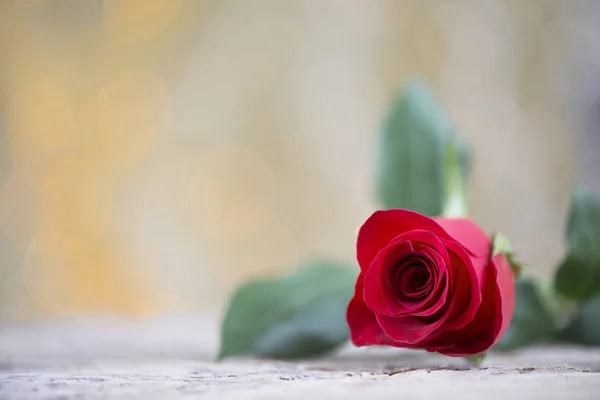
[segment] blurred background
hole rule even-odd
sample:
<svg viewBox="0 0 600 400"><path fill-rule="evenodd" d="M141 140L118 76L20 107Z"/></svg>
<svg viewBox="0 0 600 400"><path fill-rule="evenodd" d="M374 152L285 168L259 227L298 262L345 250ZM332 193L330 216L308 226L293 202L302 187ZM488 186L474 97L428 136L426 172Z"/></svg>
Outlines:
<svg viewBox="0 0 600 400"><path fill-rule="evenodd" d="M571 188L576 181L600 189L600 117L598 99L600 95L600 2L591 0L45 0L0 0L0 321L23 321L104 313L133 316L184 310L198 312L221 310L233 288L250 277L286 273L303 257L323 255L353 261L357 228L378 207L372 186L375 140L388 103L405 81L417 76L426 80L473 147L474 159L470 198L472 216L490 232L498 230L510 238L521 259L539 274L550 274L563 254L563 231Z"/></svg>

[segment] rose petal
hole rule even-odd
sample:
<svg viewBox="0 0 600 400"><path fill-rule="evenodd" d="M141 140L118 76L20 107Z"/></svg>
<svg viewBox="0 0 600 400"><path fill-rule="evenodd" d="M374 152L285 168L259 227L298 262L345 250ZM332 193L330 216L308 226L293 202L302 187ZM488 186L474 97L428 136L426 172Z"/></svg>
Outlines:
<svg viewBox="0 0 600 400"><path fill-rule="evenodd" d="M365 273L365 302L370 309L376 313L389 316L422 315L432 315L443 306L447 292L446 278L447 274L447 267L446 262L450 262L450 257L444 245L437 236L430 232L419 230L414 230L402 234L393 239L386 247L379 252L373 261L371 268ZM416 302L399 293L389 282L390 268L395 268L400 260L410 255L425 257L435 262L436 273L438 277L437 290L433 292L424 300ZM413 243L419 250L415 250Z"/></svg>
<svg viewBox="0 0 600 400"><path fill-rule="evenodd" d="M376 319L383 332L394 341L402 343L407 345L412 346L424 340L444 322L441 320L430 322L425 321L417 317L407 316L409 317L392 317L380 314L375 314Z"/></svg>
<svg viewBox="0 0 600 400"><path fill-rule="evenodd" d="M418 316L429 316L434 314L444 305L448 291L448 266L451 265L451 260L448 252L442 240L434 234L430 232L421 230L413 230L400 235L392 240L390 244L394 243L400 240L409 240L413 246L415 255L420 255L430 258L438 269L431 272L437 276L436 285L430 296L417 309L413 307L411 315Z"/></svg>
<svg viewBox="0 0 600 400"><path fill-rule="evenodd" d="M422 243L434 249L444 260L443 264L450 264L450 259L448 253L444 244L440 237L431 232L420 229L417 229L408 231L398 235L391 240L388 245L391 245L403 241L409 241L418 248L421 248L416 243Z"/></svg>
<svg viewBox="0 0 600 400"><path fill-rule="evenodd" d="M428 268L424 266L414 265L406 265L402 274L397 273L393 282L395 287L399 287L402 294L408 298L414 300L422 300L423 296L427 295L433 285L431 281L433 277Z"/></svg>
<svg viewBox="0 0 600 400"><path fill-rule="evenodd" d="M472 320L482 301L481 289L485 281L485 268L481 266L478 261L477 268L473 263L473 259L469 256L461 245L451 240L443 240L444 245L452 255L451 258L453 259L451 277L453 281L451 284L452 290L451 297L451 301L445 321L444 330L451 330L460 329Z"/></svg>
<svg viewBox="0 0 600 400"><path fill-rule="evenodd" d="M460 330L445 332L443 341L450 345L441 349L442 342L439 342L437 347L426 348L430 351L436 351L447 356L460 357L482 353L492 347L502 336L510 323L514 309L515 296L514 278L504 254L494 256L487 269L486 280L483 295L483 300L475 316L471 322Z"/></svg>
<svg viewBox="0 0 600 400"><path fill-rule="evenodd" d="M378 252L386 246L390 240L403 233L416 229L428 231L438 236L446 238L450 238L449 234L436 222L431 218L409 210L402 209L378 210L370 216L362 226L359 231L357 242L357 257L361 270L365 271L369 269Z"/></svg>
<svg viewBox="0 0 600 400"><path fill-rule="evenodd" d="M428 294L430 278L429 269L425 264L429 262L428 259L414 255L408 255L399 266L391 265L387 265L383 273L383 279L385 283L384 290L389 291L390 297L394 297L395 302L401 305L405 304L407 308L414 308L413 305L418 305L423 301L423 297ZM423 276L426 281L420 288L413 287L415 279L422 279L418 276Z"/></svg>
<svg viewBox="0 0 600 400"><path fill-rule="evenodd" d="M440 310L447 301L447 298L449 290L448 280L450 260L448 253L443 246L444 257L436 251L430 251L426 253L428 257L430 257L437 268L433 271L431 273L435 278L434 286L429 295L423 302L419 309L412 313L413 316L431 316ZM415 254L419 254L421 252L425 252L424 244L415 244ZM446 263L446 258L448 259L448 263Z"/></svg>
<svg viewBox="0 0 600 400"><path fill-rule="evenodd" d="M352 343L357 346L376 345L387 345L401 347L402 345L397 343L388 337L381 329L378 324L374 314L366 305L363 300L364 280L362 272L358 278L356 283L354 296L349 303L346 316L350 331L350 335Z"/></svg>
<svg viewBox="0 0 600 400"><path fill-rule="evenodd" d="M488 235L476 224L468 218L452 218L438 217L434 219L453 239L459 243L475 256L485 258L487 263L487 258L490 252L491 242Z"/></svg>
<svg viewBox="0 0 600 400"><path fill-rule="evenodd" d="M452 250L459 253L463 258L451 251L451 256L453 261L450 274L452 282L448 295L450 299L438 313L437 318L443 323L438 330L418 344L430 351L436 351L441 348L445 348L453 343L446 340L450 336L445 332L461 328L472 321L481 303L481 296L479 287L478 278L473 269L466 251L460 247L457 243L450 241L449 244Z"/></svg>
<svg viewBox="0 0 600 400"><path fill-rule="evenodd" d="M388 246L380 251L373 263L373 266L364 274L365 278L364 288L364 300L367 306L375 312L390 315L396 315L407 310L405 305L401 304L393 289L387 285L385 276L386 270L396 265L397 261L413 253L413 249L410 241L402 241Z"/></svg>
<svg viewBox="0 0 600 400"><path fill-rule="evenodd" d="M483 294L483 300L476 314L471 322L461 329L444 332L442 340L438 342L437 352L449 356L459 357L478 354L490 347L494 340L494 333L500 325L496 323L495 316L500 313L498 303L495 298L497 295L497 289L494 282L494 273L492 272L488 277ZM445 347L441 347L444 343L449 345ZM490 266L490 272L494 269Z"/></svg>
<svg viewBox="0 0 600 400"><path fill-rule="evenodd" d="M448 292L448 286L444 275L440 287L442 288L437 292L430 294L429 298L422 304L420 305L419 309L412 313L411 316L420 317L428 317L432 316L436 314L443 309L447 302Z"/></svg>
<svg viewBox="0 0 600 400"><path fill-rule="evenodd" d="M516 296L514 275L510 265L504 254L499 254L491 258L492 262L497 274L497 284L502 305L501 308L501 313L502 323L494 344L501 339L508 327L512 318L514 312Z"/></svg>

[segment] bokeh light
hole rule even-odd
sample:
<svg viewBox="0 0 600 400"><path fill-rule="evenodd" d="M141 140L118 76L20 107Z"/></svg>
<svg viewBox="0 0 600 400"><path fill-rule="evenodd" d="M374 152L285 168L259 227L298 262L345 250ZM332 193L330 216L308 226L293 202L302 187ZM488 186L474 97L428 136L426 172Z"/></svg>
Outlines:
<svg viewBox="0 0 600 400"><path fill-rule="evenodd" d="M22 250L26 249L37 232L41 225L41 219L39 214L38 199L37 195L32 188L24 178L22 174L14 173L5 181L0 194L0 225L5 235L15 247Z"/></svg>
<svg viewBox="0 0 600 400"><path fill-rule="evenodd" d="M17 8L29 8L41 6L50 0L12 0L13 5Z"/></svg>
<svg viewBox="0 0 600 400"><path fill-rule="evenodd" d="M104 24L107 31L114 39L128 43L135 43L148 40L154 37L166 29L174 22L181 10L182 6L182 0L104 0L103 4L104 18Z"/></svg>
<svg viewBox="0 0 600 400"><path fill-rule="evenodd" d="M213 249L216 264L223 272L217 278L221 282L226 293L242 282L259 277L265 277L271 274L282 276L296 268L301 257L301 249L296 239L290 229L280 221L273 220L266 226L267 230L262 234L237 243L225 242L215 243Z"/></svg>
<svg viewBox="0 0 600 400"><path fill-rule="evenodd" d="M105 156L108 162L115 161L124 166L135 164L154 146L158 131L165 128L170 121L172 116L168 85L159 75L148 68L126 70L114 77L101 88L97 97L88 105L92 108L82 113L83 118L92 117L87 121L89 129L86 142L87 150L93 154Z"/></svg>
<svg viewBox="0 0 600 400"><path fill-rule="evenodd" d="M518 253L542 268L551 266L561 254L563 216L572 175L573 125L565 116L569 96L582 98L580 109L592 109L596 89L582 80L577 91L566 77L567 67L576 62L578 76L595 76L594 18L569 2L445 1L350 2L339 0L316 2L217 2L209 0L103 0L84 4L76 0L8 0L0 3L0 147L0 239L11 254L2 259L1 273L19 277L22 256L25 289L6 282L0 288L3 297L55 315L80 314L105 309L130 315L162 310L167 306L211 307L219 304L237 283L255 274L277 273L294 266L300 258L316 253L352 261L358 227L378 205L371 189L374 139L389 99L406 79L422 77L429 82L474 148L470 211L484 226L500 230L519 243ZM506 217L510 212L534 209L516 222ZM13 307L12 301L0 303L0 313ZM540 227L547 233L545 242L536 237ZM589 167L588 177L593 182L595 167Z"/></svg>
<svg viewBox="0 0 600 400"><path fill-rule="evenodd" d="M275 178L267 162L256 152L242 146L224 146L205 153L191 169L189 180L189 190L191 213L208 235L218 240L234 241L245 240L255 235L264 234L269 221L273 216L272 211L275 192Z"/></svg>
<svg viewBox="0 0 600 400"><path fill-rule="evenodd" d="M8 128L13 160L18 167L33 168L47 164L66 151L73 140L75 134L76 124L71 95L68 88L60 82L52 79L45 79L38 82L32 83L14 96L9 106L8 117Z"/></svg>
<svg viewBox="0 0 600 400"><path fill-rule="evenodd" d="M75 235L90 238L99 238L115 229L116 225L115 194L114 183L103 176L101 169L91 160L76 158L65 158L56 164L46 172L40 191L40 203L41 211L45 225L55 231L60 231L66 234Z"/></svg>
<svg viewBox="0 0 600 400"><path fill-rule="evenodd" d="M114 248L108 250L104 245L91 242L84 238L74 235L67 235L53 230L43 230L32 241L25 254L23 265L23 277L25 286L32 301L42 309L54 315L65 316L72 316L91 311L101 312L118 309L126 313L137 313L145 311L152 300L148 299L140 288L140 282L128 278L119 262Z"/></svg>

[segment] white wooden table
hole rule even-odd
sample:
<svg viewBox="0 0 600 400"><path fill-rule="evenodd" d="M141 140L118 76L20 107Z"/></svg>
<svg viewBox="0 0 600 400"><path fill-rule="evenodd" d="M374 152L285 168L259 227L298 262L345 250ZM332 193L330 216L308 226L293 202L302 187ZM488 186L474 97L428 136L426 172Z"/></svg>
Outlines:
<svg viewBox="0 0 600 400"><path fill-rule="evenodd" d="M296 362L279 362L252 360L229 360L219 364L213 361L216 350L218 319L199 316L172 316L134 322L111 319L95 319L20 326L0 326L0 399L167 399L176 398L287 399L322 398L357 399L475 399L479 400L508 399L600 399L600 350L572 347L532 348L512 354L492 354L480 368L469 368L463 361L419 352L390 349L355 349L350 346L325 359Z"/></svg>

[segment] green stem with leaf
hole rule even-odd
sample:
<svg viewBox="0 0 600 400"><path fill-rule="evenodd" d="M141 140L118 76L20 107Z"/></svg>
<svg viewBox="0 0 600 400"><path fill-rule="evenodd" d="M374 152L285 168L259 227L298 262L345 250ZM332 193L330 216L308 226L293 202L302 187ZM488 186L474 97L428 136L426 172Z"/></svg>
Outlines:
<svg viewBox="0 0 600 400"><path fill-rule="evenodd" d="M467 189L461 171L457 138L451 136L444 150L444 183L445 187L444 200L442 208L442 215L446 217L464 217L468 215L467 194Z"/></svg>

